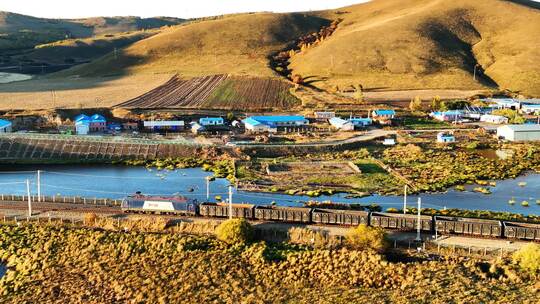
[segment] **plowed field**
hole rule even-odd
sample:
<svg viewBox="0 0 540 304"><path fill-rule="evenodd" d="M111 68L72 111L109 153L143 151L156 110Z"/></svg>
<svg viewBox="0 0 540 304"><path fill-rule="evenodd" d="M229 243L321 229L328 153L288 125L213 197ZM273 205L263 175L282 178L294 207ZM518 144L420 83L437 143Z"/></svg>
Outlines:
<svg viewBox="0 0 540 304"><path fill-rule="evenodd" d="M214 75L210 76L199 77L186 80L175 76L164 84L140 96L117 105L117 107L146 109L153 108L175 108L220 109L248 109L252 110L275 109L288 109L300 103L290 92L291 84L278 79L241 76Z"/></svg>

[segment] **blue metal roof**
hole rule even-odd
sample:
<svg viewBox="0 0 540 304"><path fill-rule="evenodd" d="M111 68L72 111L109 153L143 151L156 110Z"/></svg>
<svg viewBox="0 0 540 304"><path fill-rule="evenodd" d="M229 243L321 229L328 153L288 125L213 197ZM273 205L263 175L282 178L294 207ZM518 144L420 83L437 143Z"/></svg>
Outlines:
<svg viewBox="0 0 540 304"><path fill-rule="evenodd" d="M79 114L81 115L76 116L74 120L76 122L85 120L86 121L90 120L90 117L84 114Z"/></svg>
<svg viewBox="0 0 540 304"><path fill-rule="evenodd" d="M306 120L304 116L296 115L291 115L289 116L253 116L249 118L251 118L258 121L262 123L269 122L275 123L280 122L295 122L299 121L301 122Z"/></svg>
<svg viewBox="0 0 540 304"><path fill-rule="evenodd" d="M251 117L249 117L243 120L244 125L245 124L249 124L253 126L261 125L262 123L256 120Z"/></svg>
<svg viewBox="0 0 540 304"><path fill-rule="evenodd" d="M7 120L0 119L0 128L8 127L9 126L13 124L9 121Z"/></svg>
<svg viewBox="0 0 540 304"><path fill-rule="evenodd" d="M106 122L106 120L103 115L98 114L94 114L90 119L90 122Z"/></svg>
<svg viewBox="0 0 540 304"><path fill-rule="evenodd" d="M106 120L103 116L99 114L95 114L90 117L84 114L81 114L75 117L75 121L76 125L78 123L80 124L84 122L85 123L104 123L107 121Z"/></svg>
<svg viewBox="0 0 540 304"><path fill-rule="evenodd" d="M306 120L304 116L296 115L289 115L287 116L253 116L249 117L245 120L243 121L247 122L252 125L262 124L267 125L271 127L275 127L276 125L277 124L282 123L305 122L306 122Z"/></svg>
<svg viewBox="0 0 540 304"><path fill-rule="evenodd" d="M374 111L375 115L380 116L378 115L383 115L385 116L390 115L394 115L397 113L393 110L391 109L379 109Z"/></svg>

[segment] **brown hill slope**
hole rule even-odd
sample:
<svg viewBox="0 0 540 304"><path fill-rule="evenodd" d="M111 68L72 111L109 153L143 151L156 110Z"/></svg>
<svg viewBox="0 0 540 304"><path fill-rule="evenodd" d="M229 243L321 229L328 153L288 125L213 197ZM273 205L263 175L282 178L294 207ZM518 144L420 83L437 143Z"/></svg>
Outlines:
<svg viewBox="0 0 540 304"><path fill-rule="evenodd" d="M184 20L175 18L161 17L152 18L126 17L101 17L71 20L38 18L9 12L0 11L0 50L9 50L25 48L31 48L39 44L52 42L69 38L87 38L95 35L99 35L146 29L158 28L167 25L174 25L183 22Z"/></svg>
<svg viewBox="0 0 540 304"><path fill-rule="evenodd" d="M375 0L368 3L322 13L326 18L343 18L338 28L330 38L312 48L293 56L289 68L305 77L312 76L315 85L323 88L348 87L354 84L361 84L367 88L400 89L443 88L476 88L495 85L528 94L540 95L540 47L540 11L530 6L496 0L455 0L451 1L437 0ZM474 67L477 63L480 74L476 82L473 78Z"/></svg>
<svg viewBox="0 0 540 304"><path fill-rule="evenodd" d="M245 74L261 76L271 76L275 74L268 67L268 57L272 52L282 49L291 41L304 34L316 31L323 25L329 23L326 19L304 14L280 14L258 13L229 16L221 19L197 22L173 27L153 37L140 41L125 49L116 56L110 54L90 64L85 65L63 72L60 76L70 75L89 76L108 74L141 73L177 73L183 76L196 76L216 74Z"/></svg>

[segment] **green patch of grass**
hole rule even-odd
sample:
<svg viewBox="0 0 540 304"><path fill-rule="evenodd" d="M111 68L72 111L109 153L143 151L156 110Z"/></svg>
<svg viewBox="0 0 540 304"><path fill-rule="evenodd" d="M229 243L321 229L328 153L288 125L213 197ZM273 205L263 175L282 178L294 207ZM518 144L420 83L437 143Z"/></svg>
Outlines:
<svg viewBox="0 0 540 304"><path fill-rule="evenodd" d="M403 121L404 125L405 128L410 129L430 129L447 128L451 126L449 123L445 122L437 121L432 119L420 117L405 117Z"/></svg>

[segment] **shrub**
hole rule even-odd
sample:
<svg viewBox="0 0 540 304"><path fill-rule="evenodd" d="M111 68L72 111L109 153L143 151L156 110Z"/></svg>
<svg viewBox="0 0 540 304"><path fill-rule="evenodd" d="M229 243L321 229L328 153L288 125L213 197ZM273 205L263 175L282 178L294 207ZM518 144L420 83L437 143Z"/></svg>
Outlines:
<svg viewBox="0 0 540 304"><path fill-rule="evenodd" d="M357 227L351 229L348 233L346 237L347 243L351 248L358 249L370 249L374 250L378 252L384 252L388 246L388 242L385 231L383 229L376 227L369 227L364 224L361 224Z"/></svg>
<svg viewBox="0 0 540 304"><path fill-rule="evenodd" d="M85 213L84 218L84 223L87 225L94 225L96 221L97 217L97 215L96 214L92 212L93 213Z"/></svg>
<svg viewBox="0 0 540 304"><path fill-rule="evenodd" d="M253 229L251 225L244 219L231 219L223 222L218 226L216 230L216 234L218 239L229 244L245 244L249 242L253 239Z"/></svg>
<svg viewBox="0 0 540 304"><path fill-rule="evenodd" d="M513 261L519 265L522 269L530 272L533 274L540 272L540 245L532 243L529 243L513 254Z"/></svg>

